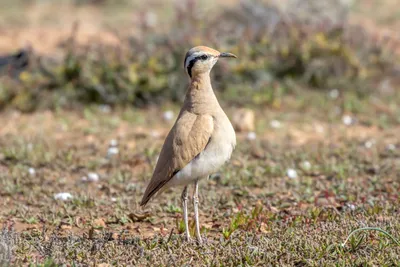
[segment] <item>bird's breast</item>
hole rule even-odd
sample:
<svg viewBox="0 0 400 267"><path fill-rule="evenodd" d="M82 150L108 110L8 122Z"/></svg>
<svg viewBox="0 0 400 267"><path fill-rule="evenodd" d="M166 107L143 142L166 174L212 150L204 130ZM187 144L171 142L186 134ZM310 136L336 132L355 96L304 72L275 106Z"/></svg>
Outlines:
<svg viewBox="0 0 400 267"><path fill-rule="evenodd" d="M230 145L234 148L236 145L236 137L234 129L231 123L225 113L223 113L223 115L218 116L214 121L214 131L212 137L217 140L216 141L222 145Z"/></svg>
<svg viewBox="0 0 400 267"><path fill-rule="evenodd" d="M227 117L219 116L219 120L214 120L214 130L210 140L205 149L176 174L168 183L167 187L178 185L186 185L192 183L198 179L204 178L211 174L217 172L220 167L230 159L233 150L236 144L236 138L234 130L228 118Z"/></svg>

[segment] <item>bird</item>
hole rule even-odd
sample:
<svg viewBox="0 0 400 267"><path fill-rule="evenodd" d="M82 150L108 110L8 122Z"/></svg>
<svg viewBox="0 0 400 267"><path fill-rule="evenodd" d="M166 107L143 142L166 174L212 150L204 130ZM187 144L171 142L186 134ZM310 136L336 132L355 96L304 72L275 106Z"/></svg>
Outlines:
<svg viewBox="0 0 400 267"><path fill-rule="evenodd" d="M196 228L196 237L198 242L202 244L198 212L199 200L198 196L199 188L199 181L214 173L229 160L236 145L236 138L235 131L229 119L221 107L213 90L211 83L210 72L220 58L238 58L233 53L221 52L205 46L197 46L190 49L186 54L184 61L184 67L190 81L180 113L165 140L160 153L151 179L140 202L140 206L145 206L153 196L157 196L169 188L184 186L181 197L186 240L191 241L188 224L188 186L194 184L193 196L194 216Z"/></svg>

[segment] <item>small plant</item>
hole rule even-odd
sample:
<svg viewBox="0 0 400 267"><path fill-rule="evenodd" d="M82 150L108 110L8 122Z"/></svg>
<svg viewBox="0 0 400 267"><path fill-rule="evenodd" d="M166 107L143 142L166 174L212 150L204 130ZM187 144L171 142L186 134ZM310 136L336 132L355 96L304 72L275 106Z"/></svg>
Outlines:
<svg viewBox="0 0 400 267"><path fill-rule="evenodd" d="M400 246L400 241L396 240L392 235L380 228L374 227L364 227L362 228L356 229L351 232L346 239L341 245L343 247L345 247L347 242L350 242L352 249L353 250L354 250L360 245L364 238L364 236L363 236L360 238L355 238L353 235L358 232L369 231L377 231L383 234L391 239L396 245Z"/></svg>
<svg viewBox="0 0 400 267"><path fill-rule="evenodd" d="M51 258L47 258L47 260L46 258L42 264L31 264L28 266L33 267L56 267L60 265L58 264L57 264L55 260Z"/></svg>
<svg viewBox="0 0 400 267"><path fill-rule="evenodd" d="M132 221L128 216L122 215L124 216L119 217L119 222L124 225L130 223Z"/></svg>
<svg viewBox="0 0 400 267"><path fill-rule="evenodd" d="M247 225L248 222L251 217L247 215L243 212L240 212L236 214L236 215L231 221L229 228L225 229L226 228L223 228L222 233L225 239L229 239L233 232L234 232L242 226Z"/></svg>
<svg viewBox="0 0 400 267"><path fill-rule="evenodd" d="M176 227L178 231L179 234L181 234L185 232L185 224L183 219L181 219L177 218L176 221Z"/></svg>
<svg viewBox="0 0 400 267"><path fill-rule="evenodd" d="M181 208L172 204L168 205L165 209L166 212L171 213L181 213Z"/></svg>
<svg viewBox="0 0 400 267"><path fill-rule="evenodd" d="M33 217L26 218L25 221L29 224L34 224L38 223L38 221L36 217L32 216Z"/></svg>

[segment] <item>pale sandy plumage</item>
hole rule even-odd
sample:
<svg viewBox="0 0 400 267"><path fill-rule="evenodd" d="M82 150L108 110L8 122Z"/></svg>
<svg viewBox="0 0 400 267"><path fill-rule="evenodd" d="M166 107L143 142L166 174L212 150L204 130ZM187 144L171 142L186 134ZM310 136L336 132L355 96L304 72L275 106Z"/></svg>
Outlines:
<svg viewBox="0 0 400 267"><path fill-rule="evenodd" d="M163 146L151 180L145 192L140 204L145 205L157 192L161 192L170 187L181 185L185 186L183 197L186 193L188 184L195 183L195 188L197 193L197 181L213 173L229 159L236 144L235 132L228 118L220 106L214 93L211 84L209 73L219 57L235 57L231 54L222 53L207 47L201 46L190 49L186 56L184 65L191 79L182 108L174 125L168 135ZM195 213L197 208L195 205ZM198 233L198 238L201 239Z"/></svg>

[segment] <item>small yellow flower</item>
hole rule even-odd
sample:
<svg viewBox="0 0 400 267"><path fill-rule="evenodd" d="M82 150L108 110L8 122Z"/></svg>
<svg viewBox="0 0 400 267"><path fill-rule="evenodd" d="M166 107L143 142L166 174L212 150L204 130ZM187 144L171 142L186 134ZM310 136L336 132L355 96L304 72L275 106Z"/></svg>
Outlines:
<svg viewBox="0 0 400 267"><path fill-rule="evenodd" d="M22 71L19 75L20 80L24 82L28 82L30 80L31 76L31 74L26 71Z"/></svg>
<svg viewBox="0 0 400 267"><path fill-rule="evenodd" d="M280 52L283 57L288 57L289 53L289 47L285 45L286 46L282 46Z"/></svg>
<svg viewBox="0 0 400 267"><path fill-rule="evenodd" d="M319 33L315 35L315 39L316 43L320 45L321 47L325 47L327 43L327 41L326 37L323 33Z"/></svg>

